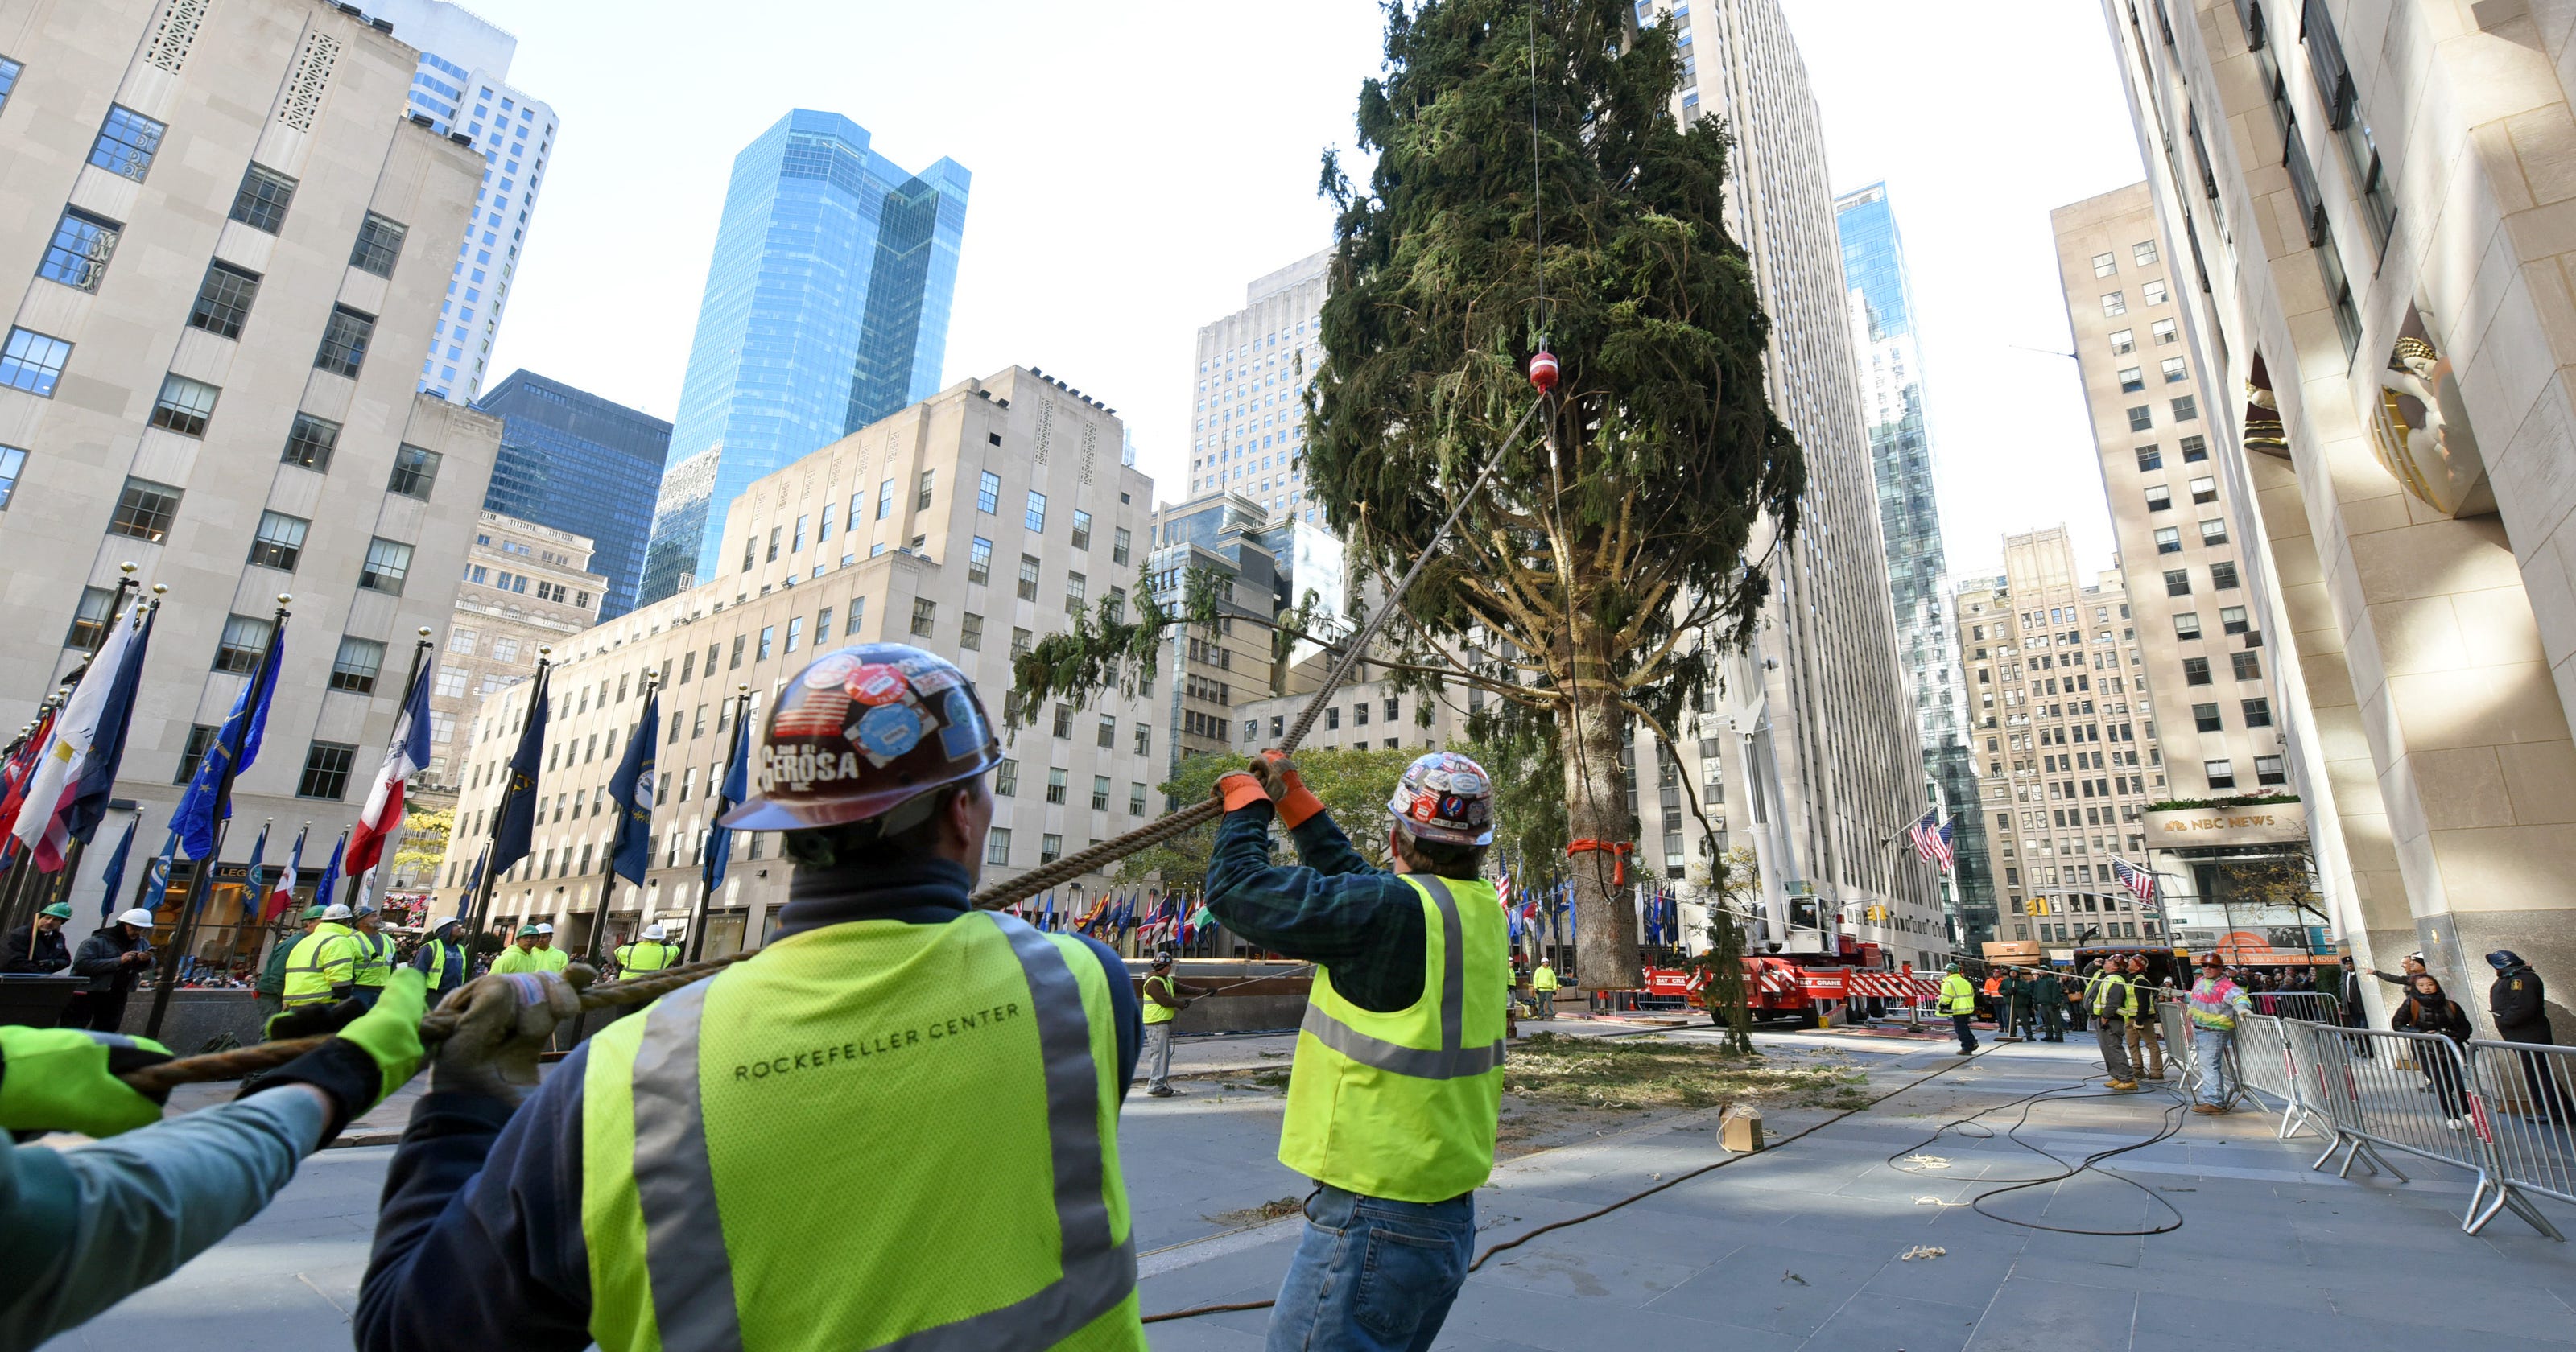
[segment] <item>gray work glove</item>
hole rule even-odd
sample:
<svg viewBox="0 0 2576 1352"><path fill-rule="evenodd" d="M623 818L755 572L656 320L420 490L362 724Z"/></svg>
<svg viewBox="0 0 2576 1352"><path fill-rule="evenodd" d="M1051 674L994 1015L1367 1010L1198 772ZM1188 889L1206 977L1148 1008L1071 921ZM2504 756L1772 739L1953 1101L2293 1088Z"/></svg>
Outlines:
<svg viewBox="0 0 2576 1352"><path fill-rule="evenodd" d="M575 964L562 973L518 973L482 976L447 996L439 1011L458 1016L456 1028L439 1047L432 1061L432 1093L463 1092L498 1098L514 1105L539 1082L539 1060L558 1024L577 1018L582 1010L579 988L596 979L589 968Z"/></svg>

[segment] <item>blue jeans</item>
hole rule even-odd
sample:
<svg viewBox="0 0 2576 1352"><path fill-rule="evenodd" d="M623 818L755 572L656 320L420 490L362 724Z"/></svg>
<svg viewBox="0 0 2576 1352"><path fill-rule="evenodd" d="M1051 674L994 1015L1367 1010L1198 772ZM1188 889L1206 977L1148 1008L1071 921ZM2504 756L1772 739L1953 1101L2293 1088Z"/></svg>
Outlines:
<svg viewBox="0 0 2576 1352"><path fill-rule="evenodd" d="M1466 1275L1474 1238L1473 1194L1427 1205L1365 1196L1321 1183L1304 1206L1308 1223L1280 1291L1267 1335L1266 1352L1422 1352L1433 1343Z"/></svg>
<svg viewBox="0 0 2576 1352"><path fill-rule="evenodd" d="M2190 1088L2194 1102L2221 1106L2227 1101L2235 1080L2235 1067L2231 1064L2233 1031L2194 1025L2191 1029L2195 1056L2195 1069Z"/></svg>

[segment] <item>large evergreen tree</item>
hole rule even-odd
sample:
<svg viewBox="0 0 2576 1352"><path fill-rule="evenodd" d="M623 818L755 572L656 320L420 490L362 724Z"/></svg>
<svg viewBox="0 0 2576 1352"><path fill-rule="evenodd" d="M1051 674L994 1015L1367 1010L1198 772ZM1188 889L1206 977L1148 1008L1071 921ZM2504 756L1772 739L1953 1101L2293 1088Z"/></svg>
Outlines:
<svg viewBox="0 0 2576 1352"><path fill-rule="evenodd" d="M1533 400L1527 360L1544 345L1562 366L1559 389L1402 605L1409 649L1450 679L1483 686L1549 727L1563 770L1568 835L1608 843L1638 840L1619 755L1638 719L1667 741L1715 675L1715 658L1750 632L1767 591L1767 546L1794 527L1804 476L1799 450L1764 394L1767 323L1746 255L1724 225L1729 136L1717 119L1675 120L1680 69L1671 25L1638 30L1627 0L1398 0L1388 5L1385 72L1362 87L1357 131L1377 159L1364 192L1327 155L1322 186L1340 208L1318 369L1307 406L1307 478L1361 564L1389 577L1409 564ZM1610 854L1576 855L1579 983L1593 989L1639 982L1634 914L1623 888L1613 899ZM1759 527L1766 559L1744 557Z"/></svg>

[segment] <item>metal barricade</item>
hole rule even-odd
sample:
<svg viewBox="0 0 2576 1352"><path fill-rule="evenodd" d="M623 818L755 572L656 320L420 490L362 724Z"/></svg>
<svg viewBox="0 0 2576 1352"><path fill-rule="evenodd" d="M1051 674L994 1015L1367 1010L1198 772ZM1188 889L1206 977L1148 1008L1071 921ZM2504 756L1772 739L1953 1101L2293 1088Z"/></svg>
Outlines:
<svg viewBox="0 0 2576 1352"><path fill-rule="evenodd" d="M2442 1036L2409 1032L2350 1029L2303 1023L2316 1063L2314 1111L2333 1129L2333 1138L2312 1169L2343 1156L2338 1176L2348 1176L2353 1164L2409 1182L2382 1150L2399 1150L2470 1170L2478 1177L2462 1230L2476 1234L2498 1210L2509 1207L2547 1236L2564 1237L2506 1182L2499 1160L2492 1117L2460 1047Z"/></svg>
<svg viewBox="0 0 2576 1352"><path fill-rule="evenodd" d="M2189 1086L2197 1072L2196 1049L2190 1036L2190 1025L2186 1009L2180 1001L2162 998L2157 1005L2157 1016L2167 1069L2181 1085Z"/></svg>
<svg viewBox="0 0 2576 1352"><path fill-rule="evenodd" d="M2341 1002L2334 994L2314 991L2279 991L2275 992L2247 992L2255 1013L2336 1026L2343 1023Z"/></svg>
<svg viewBox="0 0 2576 1352"><path fill-rule="evenodd" d="M2521 1193L2532 1192L2576 1203L2576 1048L2477 1040L2468 1045L2468 1068L2481 1134L2487 1138L2497 1167L2491 1198L2484 1185L2474 1207L2472 1232L2499 1209L2508 1208L2547 1233L2556 1233Z"/></svg>

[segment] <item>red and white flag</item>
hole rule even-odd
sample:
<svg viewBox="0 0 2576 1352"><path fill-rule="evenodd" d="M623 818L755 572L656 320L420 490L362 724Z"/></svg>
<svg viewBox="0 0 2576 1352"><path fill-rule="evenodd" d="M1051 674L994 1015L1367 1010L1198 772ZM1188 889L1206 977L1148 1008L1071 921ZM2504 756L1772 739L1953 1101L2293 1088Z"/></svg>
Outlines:
<svg viewBox="0 0 2576 1352"><path fill-rule="evenodd" d="M407 779L427 765L430 747L429 680L432 664L421 664L389 742L387 754L351 834L342 867L343 876L356 877L377 865L387 839L398 831L402 822Z"/></svg>

